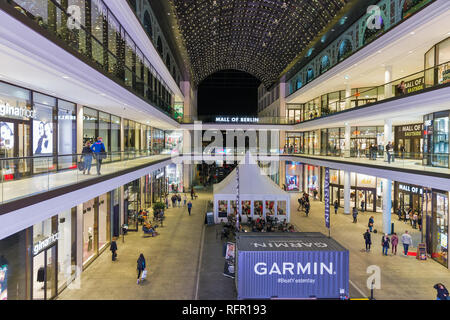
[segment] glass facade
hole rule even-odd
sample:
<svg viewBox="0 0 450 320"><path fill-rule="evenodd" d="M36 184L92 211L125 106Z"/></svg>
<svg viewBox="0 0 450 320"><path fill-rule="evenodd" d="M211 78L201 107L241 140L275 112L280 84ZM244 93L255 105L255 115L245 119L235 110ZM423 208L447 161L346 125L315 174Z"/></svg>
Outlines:
<svg viewBox="0 0 450 320"><path fill-rule="evenodd" d="M80 55L86 59L98 70L119 81L133 92L159 108L170 116L175 117L172 106L173 95L169 88L128 34L102 0L94 1L75 0L61 1L45 1L15 0L10 2L19 12L33 20L37 27L56 36ZM68 12L73 9L75 5L79 10L80 18L78 23L68 18L75 12Z"/></svg>
<svg viewBox="0 0 450 320"><path fill-rule="evenodd" d="M424 165L439 167L449 168L449 121L450 111L443 111L424 116L424 130L423 149L424 155L423 159Z"/></svg>

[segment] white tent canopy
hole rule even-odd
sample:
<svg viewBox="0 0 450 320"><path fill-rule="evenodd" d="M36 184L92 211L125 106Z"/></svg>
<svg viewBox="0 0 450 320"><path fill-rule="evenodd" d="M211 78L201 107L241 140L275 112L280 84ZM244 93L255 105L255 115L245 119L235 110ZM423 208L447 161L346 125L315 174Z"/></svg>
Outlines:
<svg viewBox="0 0 450 320"><path fill-rule="evenodd" d="M257 164L255 159L248 152L244 160L238 165L239 169L239 196L241 205L237 206L243 222L248 219L255 219L259 217L265 217L268 215L277 216L279 220L283 220L290 221L290 198L289 194L285 192L262 171ZM221 182L214 185L214 207L215 223L226 222L228 214L236 213L237 187L237 169L235 169Z"/></svg>

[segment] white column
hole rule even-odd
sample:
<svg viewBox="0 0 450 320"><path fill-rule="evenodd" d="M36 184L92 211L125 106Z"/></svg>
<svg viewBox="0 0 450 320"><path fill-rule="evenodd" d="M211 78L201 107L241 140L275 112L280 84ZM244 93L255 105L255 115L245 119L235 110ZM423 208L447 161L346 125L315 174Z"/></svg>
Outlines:
<svg viewBox="0 0 450 320"><path fill-rule="evenodd" d="M77 153L81 153L83 148L83 135L84 113L83 109L84 110L82 105L77 104L77 128Z"/></svg>
<svg viewBox="0 0 450 320"><path fill-rule="evenodd" d="M120 229L120 233L122 232L121 229L121 227L124 223L124 187L123 184L120 188L119 199L119 213Z"/></svg>
<svg viewBox="0 0 450 320"><path fill-rule="evenodd" d="M120 150L122 153L125 149L124 142L125 144L124 139L124 119L122 118L120 118L120 147L121 145Z"/></svg>
<svg viewBox="0 0 450 320"><path fill-rule="evenodd" d="M345 123L345 148L343 152L344 157L350 157L351 136L351 127L349 123Z"/></svg>
<svg viewBox="0 0 450 320"><path fill-rule="evenodd" d="M392 81L392 67L393 66L389 65L385 67L385 97L386 99L391 97L393 96L392 91L392 84L389 83Z"/></svg>
<svg viewBox="0 0 450 320"><path fill-rule="evenodd" d="M82 271L83 261L83 204L79 204L78 206L77 204L77 213L76 226L77 224L76 233L77 233L76 238L76 242L77 254L76 263L77 267L81 269Z"/></svg>
<svg viewBox="0 0 450 320"><path fill-rule="evenodd" d="M383 187L383 233L391 234L391 220L392 202L391 198L392 194L392 180L388 179L382 179Z"/></svg>
<svg viewBox="0 0 450 320"><path fill-rule="evenodd" d="M351 106L351 98L350 100L351 92L351 87L349 83L347 81L346 85L345 94L346 99L345 104L345 109L349 109Z"/></svg>
<svg viewBox="0 0 450 320"><path fill-rule="evenodd" d="M350 175L351 175L349 171L344 171L344 214L350 214L350 196L351 186Z"/></svg>

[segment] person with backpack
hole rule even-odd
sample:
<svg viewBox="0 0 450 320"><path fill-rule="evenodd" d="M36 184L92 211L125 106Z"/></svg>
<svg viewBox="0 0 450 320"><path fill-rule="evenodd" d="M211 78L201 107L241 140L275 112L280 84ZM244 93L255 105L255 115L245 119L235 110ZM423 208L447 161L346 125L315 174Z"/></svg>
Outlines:
<svg viewBox="0 0 450 320"><path fill-rule="evenodd" d="M357 219L358 211L356 207L353 207L352 213L353 219L353 223L357 223Z"/></svg>
<svg viewBox="0 0 450 320"><path fill-rule="evenodd" d="M335 214L339 213L338 212L339 205L338 200L335 200L334 202L334 206Z"/></svg>
<svg viewBox="0 0 450 320"><path fill-rule="evenodd" d="M387 233L382 237L382 242L381 240L382 246L382 254L386 256L388 255L388 251L390 242L390 240Z"/></svg>
<svg viewBox="0 0 450 320"><path fill-rule="evenodd" d="M118 250L116 240L115 242L116 238L113 238L111 242L110 249L110 250L112 253L112 261L115 261L117 256L117 255L116 251Z"/></svg>
<svg viewBox="0 0 450 320"><path fill-rule="evenodd" d="M137 284L139 284L141 275L146 269L146 262L143 254L141 253L137 261L137 269L138 273L137 280Z"/></svg>
<svg viewBox="0 0 450 320"><path fill-rule="evenodd" d="M369 252L371 247L371 235L369 231L369 229L367 229L365 233L364 232L363 236L365 240L366 252Z"/></svg>
<svg viewBox="0 0 450 320"><path fill-rule="evenodd" d="M96 159L97 163L97 174L100 175L101 175L101 167L103 159L106 158L106 153L105 155L106 150L104 145L103 143L103 139L100 137L98 137L96 142L91 146L91 148L94 154L94 158Z"/></svg>

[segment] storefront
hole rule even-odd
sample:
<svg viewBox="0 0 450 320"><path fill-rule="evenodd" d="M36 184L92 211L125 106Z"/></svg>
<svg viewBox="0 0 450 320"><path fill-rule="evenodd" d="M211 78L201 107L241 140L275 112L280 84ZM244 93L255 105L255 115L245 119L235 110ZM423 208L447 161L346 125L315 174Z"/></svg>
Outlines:
<svg viewBox="0 0 450 320"><path fill-rule="evenodd" d="M76 164L76 157L68 156L76 153L76 105L72 103L0 81L0 158L10 158L38 156L42 156L42 158L30 160L9 160L2 169L3 179L10 180L37 173L70 168ZM57 157L58 154L67 156Z"/></svg>
<svg viewBox="0 0 450 320"><path fill-rule="evenodd" d="M180 192L184 192L183 187L183 165L177 164L171 164L166 167L166 176L168 184L169 192L173 192L177 193Z"/></svg>
<svg viewBox="0 0 450 320"><path fill-rule="evenodd" d="M162 168L157 170L152 173L152 197L153 202L164 202L165 198L165 194L167 193L168 187L166 183L166 179L165 168Z"/></svg>
<svg viewBox="0 0 450 320"><path fill-rule="evenodd" d="M171 150L171 152L180 153L182 153L183 147L183 131L181 130L172 130L170 131L166 131L165 134L165 148Z"/></svg>
<svg viewBox="0 0 450 320"><path fill-rule="evenodd" d="M425 86L430 87L435 85L449 83L450 81L450 70L448 62L450 61L450 37L449 37L432 47L425 55L425 70L426 68L425 77Z"/></svg>
<svg viewBox="0 0 450 320"><path fill-rule="evenodd" d="M153 148L152 150L154 154L161 154L163 151L165 147L164 142L164 132L165 131L154 128L153 128L152 132L153 136L152 138L153 144Z"/></svg>
<svg viewBox="0 0 450 320"><path fill-rule="evenodd" d="M309 154L313 155L316 154L320 154L320 146L319 142L320 136L320 130L314 130L316 131L304 132L297 132L293 133L287 132L286 135L286 140L285 147L287 148L286 152L291 153Z"/></svg>
<svg viewBox="0 0 450 320"><path fill-rule="evenodd" d="M423 136L424 128L423 124L419 123L420 124L412 124L408 125L396 126L395 129L394 151L398 153L398 157L408 159L422 159L423 145Z"/></svg>
<svg viewBox="0 0 450 320"><path fill-rule="evenodd" d="M142 207L141 204L141 193L140 184L141 180L137 179L125 185L124 186L124 223L128 225L129 231L138 231L138 213Z"/></svg>
<svg viewBox="0 0 450 320"><path fill-rule="evenodd" d="M111 193L107 193L83 203L83 265L84 267L88 265L104 250L111 240L111 218L110 214L111 210Z"/></svg>
<svg viewBox="0 0 450 320"><path fill-rule="evenodd" d="M351 134L350 149L351 157L369 157L369 149L372 144L378 147L378 154L383 156L384 150L384 127L351 127Z"/></svg>
<svg viewBox="0 0 450 320"><path fill-rule="evenodd" d="M303 183L303 192L305 192L309 194L309 195L313 197L314 195L314 191L317 191L317 196L320 201L321 187L320 188L321 181L321 173L320 175L321 170L319 169L322 167L310 165L305 164L304 166L303 164L303 178L304 176Z"/></svg>
<svg viewBox="0 0 450 320"><path fill-rule="evenodd" d="M359 211L362 209L362 205L364 202L364 210L374 212L382 212L382 179L362 174L351 172L350 177L351 190L350 193L350 207L357 207ZM330 198L331 204L338 200L340 207L344 207L344 171L338 170L330 169L330 186L331 194Z"/></svg>
<svg viewBox="0 0 450 320"><path fill-rule="evenodd" d="M447 267L449 267L448 262L448 239L449 203L449 193L444 191L433 190L432 197L432 214L431 219L432 221L430 230L431 236L426 238L431 238L430 244L432 258Z"/></svg>
<svg viewBox="0 0 450 320"><path fill-rule="evenodd" d="M328 129L321 129L321 147L320 154L330 156L337 156L341 155L341 150L345 150L345 128L332 128Z"/></svg>
<svg viewBox="0 0 450 320"><path fill-rule="evenodd" d="M286 161L285 178L285 182L286 190L284 190L290 192L288 191L302 192L303 190L303 164L299 162L296 162Z"/></svg>
<svg viewBox="0 0 450 320"><path fill-rule="evenodd" d="M395 196L394 201L394 213L400 208L403 212L403 209L406 213L410 208L415 212L422 212L424 205L424 188L420 186L407 184L406 183L394 182L394 192Z"/></svg>
<svg viewBox="0 0 450 320"><path fill-rule="evenodd" d="M0 290L1 300L46 300L55 298L73 279L77 271L76 264L77 253L76 238L76 225L77 208L72 208L6 238L0 241L0 280L1 286Z"/></svg>
<svg viewBox="0 0 450 320"><path fill-rule="evenodd" d="M449 168L449 123L450 111L447 110L430 114L424 116L424 123L423 154L424 152L423 160L423 164L429 166Z"/></svg>

